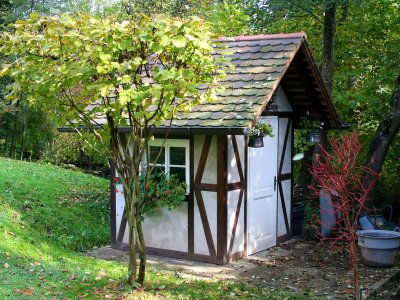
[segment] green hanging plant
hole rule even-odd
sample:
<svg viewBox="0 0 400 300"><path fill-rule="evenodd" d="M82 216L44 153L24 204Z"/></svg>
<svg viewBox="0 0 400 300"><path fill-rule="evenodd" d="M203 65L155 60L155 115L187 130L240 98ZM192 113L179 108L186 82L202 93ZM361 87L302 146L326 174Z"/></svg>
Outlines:
<svg viewBox="0 0 400 300"><path fill-rule="evenodd" d="M272 127L270 124L264 123L256 123L250 131L249 137L265 137L267 136L272 137L274 136L273 132Z"/></svg>

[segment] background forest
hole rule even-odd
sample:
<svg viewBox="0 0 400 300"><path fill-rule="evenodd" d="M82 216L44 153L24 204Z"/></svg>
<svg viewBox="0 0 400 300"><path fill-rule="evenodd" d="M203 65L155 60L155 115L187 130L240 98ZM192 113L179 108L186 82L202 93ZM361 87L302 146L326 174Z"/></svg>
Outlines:
<svg viewBox="0 0 400 300"><path fill-rule="evenodd" d="M395 111L392 101L392 94L396 84L396 78L400 73L400 59L398 52L400 41L400 4L395 0L249 0L224 1L210 0L205 1L185 0L75 0L64 1L58 0L6 0L0 2L0 30L8 30L6 25L35 11L44 14L55 14L63 12L95 14L99 16L117 14L120 19L128 18L141 13L164 13L180 17L197 14L212 23L216 35L233 36L243 34L273 33L303 31L307 33L308 41L319 64L326 60L327 51L326 34L332 34L332 97L342 120L351 124L351 128L359 133L364 146L365 160L371 142L375 136L379 126L390 121L400 113ZM46 113L17 103L13 107L5 100L7 79L1 79L0 84L0 155L25 160L42 160L57 164L70 164L87 169L100 169L106 165L103 155L81 140L77 135L57 133ZM399 208L400 198L400 187L397 183L400 170L400 135L396 134L390 145L377 186L376 199L381 207L387 203ZM301 138L296 142L297 152L307 150L311 145L302 142ZM332 32L327 32L327 19ZM1 60L13 59L0 56ZM395 125L395 134L400 129Z"/></svg>

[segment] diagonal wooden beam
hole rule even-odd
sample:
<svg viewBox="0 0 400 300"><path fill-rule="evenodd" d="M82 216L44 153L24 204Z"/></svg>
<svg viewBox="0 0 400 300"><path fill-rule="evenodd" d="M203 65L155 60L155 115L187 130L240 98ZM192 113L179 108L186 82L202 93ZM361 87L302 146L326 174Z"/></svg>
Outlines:
<svg viewBox="0 0 400 300"><path fill-rule="evenodd" d="M243 171L240 157L239 152L235 135L232 135L232 143L235 157L238 171L240 179L240 181L244 181L244 175Z"/></svg>
<svg viewBox="0 0 400 300"><path fill-rule="evenodd" d="M290 231L288 219L286 207L285 200L283 192L282 183L280 180L278 183L280 197L281 201L282 211L284 219L286 231L288 233Z"/></svg>
<svg viewBox="0 0 400 300"><path fill-rule="evenodd" d="M290 131L291 123L292 118L288 118L288 120L285 134L284 141L283 149L282 150L278 174L278 179L280 179L279 177L282 173L283 165L285 157L287 145L288 140Z"/></svg>
<svg viewBox="0 0 400 300"><path fill-rule="evenodd" d="M123 214L122 216L120 225L117 238L117 244L123 242L123 237L124 237L127 224L126 212L126 208L124 208Z"/></svg>
<svg viewBox="0 0 400 300"><path fill-rule="evenodd" d="M232 229L231 237L229 245L228 255L229 257L231 256L234 243L236 234L237 224L238 226L238 221L240 214L241 206L243 198L243 195L244 193L242 188L240 191L238 202L236 209L234 221L234 225Z"/></svg>
<svg viewBox="0 0 400 300"><path fill-rule="evenodd" d="M198 207L203 226L204 231L210 255L212 256L216 256L216 252L215 247L210 228L203 199L201 192L202 191L196 190L195 189L195 193Z"/></svg>
<svg viewBox="0 0 400 300"><path fill-rule="evenodd" d="M200 184L202 179L207 159L211 144L212 136L207 135L205 138L198 166L194 182L196 183L194 184Z"/></svg>

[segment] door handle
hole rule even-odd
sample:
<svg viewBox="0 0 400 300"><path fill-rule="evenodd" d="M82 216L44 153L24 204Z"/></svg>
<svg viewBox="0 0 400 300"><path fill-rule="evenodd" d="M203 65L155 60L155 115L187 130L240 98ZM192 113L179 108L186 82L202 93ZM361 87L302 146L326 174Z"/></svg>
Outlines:
<svg viewBox="0 0 400 300"><path fill-rule="evenodd" d="M274 176L274 191L276 191L277 181L277 176Z"/></svg>

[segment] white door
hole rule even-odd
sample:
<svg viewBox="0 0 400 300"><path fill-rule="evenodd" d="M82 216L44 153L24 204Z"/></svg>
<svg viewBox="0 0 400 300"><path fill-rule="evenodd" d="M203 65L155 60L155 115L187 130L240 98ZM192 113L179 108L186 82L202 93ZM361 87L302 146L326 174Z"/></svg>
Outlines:
<svg viewBox="0 0 400 300"><path fill-rule="evenodd" d="M278 130L278 117L260 117L258 122L266 122L272 125L274 137L264 137L264 147L260 148L248 148L248 189L247 212L247 255L261 251L276 245L277 238L276 233L277 209L277 194L275 186L275 179L277 174Z"/></svg>

